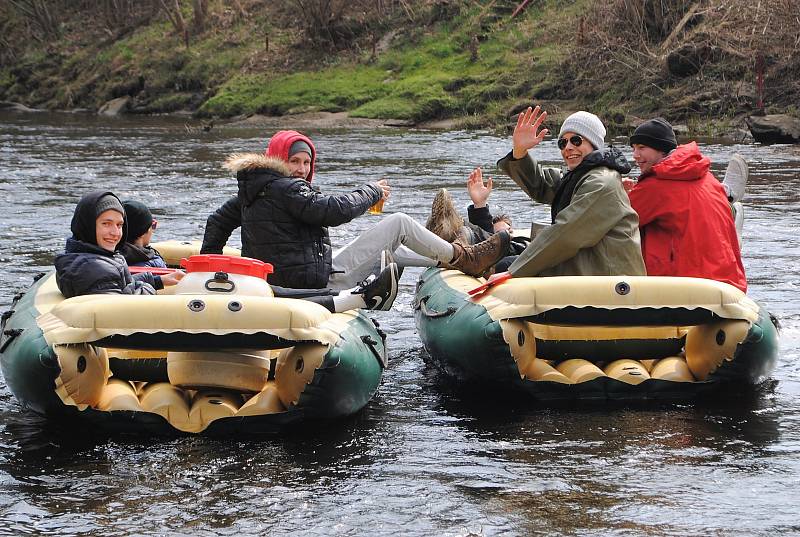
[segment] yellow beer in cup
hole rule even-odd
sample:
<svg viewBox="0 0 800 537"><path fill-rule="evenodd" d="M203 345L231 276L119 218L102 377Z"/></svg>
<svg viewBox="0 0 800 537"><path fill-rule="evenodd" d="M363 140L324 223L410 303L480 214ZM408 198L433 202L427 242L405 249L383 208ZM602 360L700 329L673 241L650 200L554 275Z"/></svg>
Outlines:
<svg viewBox="0 0 800 537"><path fill-rule="evenodd" d="M377 203L376 203L368 209L368 214L377 215L378 215L382 214L384 202L385 202L384 198L380 198L382 199L379 199Z"/></svg>

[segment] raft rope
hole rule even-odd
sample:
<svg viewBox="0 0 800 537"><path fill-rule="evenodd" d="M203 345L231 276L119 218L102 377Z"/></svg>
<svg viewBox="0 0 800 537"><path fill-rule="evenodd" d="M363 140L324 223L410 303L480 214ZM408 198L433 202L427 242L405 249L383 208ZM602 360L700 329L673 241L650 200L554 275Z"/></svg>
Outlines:
<svg viewBox="0 0 800 537"><path fill-rule="evenodd" d="M429 318L436 318L445 317L454 314L457 310L457 308L453 306L449 306L446 311L438 311L430 309L429 308L426 303L429 298L430 300L430 295L425 295L412 304L415 310L420 310L422 314Z"/></svg>

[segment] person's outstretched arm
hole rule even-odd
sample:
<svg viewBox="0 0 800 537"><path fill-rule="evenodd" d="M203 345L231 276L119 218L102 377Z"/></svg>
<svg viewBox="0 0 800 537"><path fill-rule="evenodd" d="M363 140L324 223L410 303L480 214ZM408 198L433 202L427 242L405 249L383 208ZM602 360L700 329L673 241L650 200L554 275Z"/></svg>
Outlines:
<svg viewBox="0 0 800 537"><path fill-rule="evenodd" d="M228 200L218 209L208 217L201 249L201 254L221 254L225 245L233 230L241 226L241 203L238 197L234 196Z"/></svg>
<svg viewBox="0 0 800 537"><path fill-rule="evenodd" d="M491 177L487 177L487 181L484 183L483 178L482 169L479 166L470 173L467 183L467 190L472 203L467 209L468 213L468 221L472 224L477 226L489 233L494 233L492 221L492 215L487 204L493 188L493 181Z"/></svg>
<svg viewBox="0 0 800 537"><path fill-rule="evenodd" d="M385 189L378 183L369 183L351 193L331 195L324 195L316 191L306 181L294 181L288 188L288 194L286 198L286 209L294 217L310 225L327 226L336 226L346 223L363 214L382 197L389 196Z"/></svg>

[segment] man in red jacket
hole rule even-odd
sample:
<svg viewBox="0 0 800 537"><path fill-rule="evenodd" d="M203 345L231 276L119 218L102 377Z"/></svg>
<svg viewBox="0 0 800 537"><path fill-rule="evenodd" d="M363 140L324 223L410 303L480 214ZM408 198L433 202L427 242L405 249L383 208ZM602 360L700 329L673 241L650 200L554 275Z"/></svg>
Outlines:
<svg viewBox="0 0 800 537"><path fill-rule="evenodd" d="M710 172L710 159L701 154L695 141L678 147L675 134L670 124L661 117L642 123L630 138L634 159L641 171L638 181L629 193L631 205L638 214L642 243L642 251L648 276L679 276L705 278L728 283L746 292L747 284L731 208L724 186Z"/></svg>

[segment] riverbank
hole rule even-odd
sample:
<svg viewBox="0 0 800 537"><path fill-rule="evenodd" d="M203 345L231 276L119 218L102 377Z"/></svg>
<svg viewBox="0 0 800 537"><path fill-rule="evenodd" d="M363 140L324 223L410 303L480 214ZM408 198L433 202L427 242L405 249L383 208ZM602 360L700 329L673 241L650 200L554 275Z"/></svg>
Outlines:
<svg viewBox="0 0 800 537"><path fill-rule="evenodd" d="M109 113L112 99L117 114L189 113L209 124L231 120L300 128L378 124L447 128L506 129L517 112L533 102L545 105L554 124L576 109L596 110L613 132L625 133L643 118L663 115L692 135L725 135L737 141L748 133L744 120L756 110L795 114L800 97L800 50L788 55L785 47L800 47L779 16L780 2L755 9L743 0L661 3L660 11L637 11L631 3L618 0L602 6L581 0L566 5L554 0L535 2L512 18L519 2L508 0L457 1L431 0L410 11L397 2L365 3L363 13L343 8L331 28L309 27L311 14L299 20L290 9L241 0L236 10L221 2L207 1L203 26L190 26L191 8L184 7L184 32L177 33L167 10L148 8L149 3L120 2L128 15L81 8L59 14L48 34L10 4L0 5L0 29L9 37L0 42L0 99L46 109L79 109Z"/></svg>

